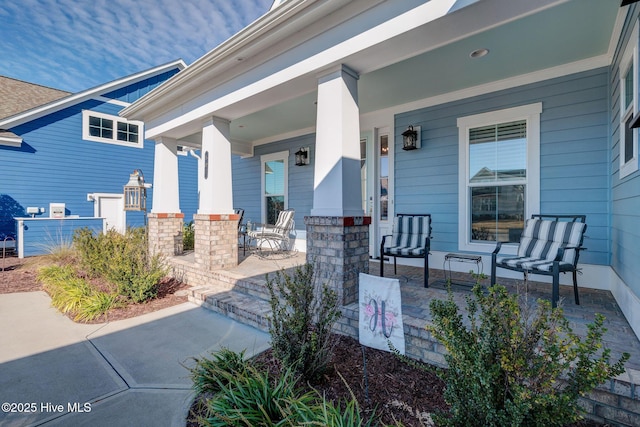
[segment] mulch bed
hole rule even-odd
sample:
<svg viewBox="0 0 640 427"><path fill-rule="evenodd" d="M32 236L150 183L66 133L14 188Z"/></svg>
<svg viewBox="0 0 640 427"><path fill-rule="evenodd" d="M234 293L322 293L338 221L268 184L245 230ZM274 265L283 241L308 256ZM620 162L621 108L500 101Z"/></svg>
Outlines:
<svg viewBox="0 0 640 427"><path fill-rule="evenodd" d="M110 310L107 314L88 323L103 323L107 321L115 321L135 317L186 302L188 299L185 291L189 286L174 279L164 278L160 284L157 298L142 304L130 304L126 306ZM43 291L43 287L37 280L37 269L44 264L39 261L39 257L33 257L25 259L20 259L16 257L8 257L0 260L0 294L23 292ZM96 281L96 286L104 289L107 285ZM69 316L72 320L74 316Z"/></svg>

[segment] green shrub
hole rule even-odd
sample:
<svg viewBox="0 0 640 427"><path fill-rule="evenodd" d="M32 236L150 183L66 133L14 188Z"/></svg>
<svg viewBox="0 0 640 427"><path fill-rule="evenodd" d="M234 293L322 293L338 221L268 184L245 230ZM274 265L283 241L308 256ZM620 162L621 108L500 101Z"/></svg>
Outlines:
<svg viewBox="0 0 640 427"><path fill-rule="evenodd" d="M291 369L285 370L278 378L269 378L268 370L253 365L244 359L244 351L238 353L225 348L206 358L195 358L195 366L189 369L194 389L205 402L207 415L199 417L197 421L200 425L213 426L298 426L302 425L317 426L369 426L373 424L374 412L367 421L362 419L360 408L353 394L352 400L335 404L316 393L302 391L297 385L297 377Z"/></svg>
<svg viewBox="0 0 640 427"><path fill-rule="evenodd" d="M267 372L262 372L254 367L249 367L242 376L232 372L222 372L218 382L219 391L208 401L208 408L210 416L206 419L206 424L213 427L234 426L277 426L281 425L296 426L301 424L300 420L313 418L315 399L312 393L302 393L298 390L294 374L290 370L286 371L277 380L271 381Z"/></svg>
<svg viewBox="0 0 640 427"><path fill-rule="evenodd" d="M242 375L246 372L248 365L244 358L245 351L237 353L227 348L223 348L217 352L211 354L211 358L193 358L195 365L193 368L188 368L195 392L199 394L204 393L214 393L219 391L219 384L224 382L227 377L223 374L228 373L236 375Z"/></svg>
<svg viewBox="0 0 640 427"><path fill-rule="evenodd" d="M270 303L272 312L270 330L274 357L280 359L284 366L290 368L305 379L315 379L323 373L330 362L332 349L331 328L341 314L337 304L337 294L325 284L316 288L312 265L308 263L294 269L293 274L289 275L283 271L277 273L273 281L267 274L267 286L270 296Z"/></svg>
<svg viewBox="0 0 640 427"><path fill-rule="evenodd" d="M191 221L183 225L183 250L187 251L188 250L193 250L195 242L195 230L193 221Z"/></svg>
<svg viewBox="0 0 640 427"><path fill-rule="evenodd" d="M38 273L38 280L42 282L44 288L50 295L52 299L52 305L63 313L71 313L76 321L90 321L104 314L111 308L118 304L118 295L107 293L95 289L84 279L77 277L76 273L73 267L68 265L64 266L56 266L54 265L41 268Z"/></svg>
<svg viewBox="0 0 640 427"><path fill-rule="evenodd" d="M82 266L92 275L104 278L117 286L119 294L137 303L144 302L157 296L159 282L166 274L166 269L162 264L162 259L160 255L151 256L148 251L145 228L129 228L124 235L110 229L107 233L94 235L91 230L85 228L77 230L74 234L74 243L80 255Z"/></svg>
<svg viewBox="0 0 640 427"><path fill-rule="evenodd" d="M473 297L467 297L468 317L465 323L451 294L447 300L433 300L430 305L434 325L426 327L445 347L448 352L445 358L450 367L441 374L446 383L445 399L450 406L450 414L437 417L438 426L543 426L565 425L580 419L580 409L576 399L611 377L624 372L624 364L629 357L626 353L615 364L610 364L610 349L603 349L602 342L604 316L596 315L594 323L588 325L588 334L583 341L572 331L561 308L552 309L547 301L539 300L536 308L516 295L510 295L504 287L495 285L486 294L479 285L474 288Z"/></svg>

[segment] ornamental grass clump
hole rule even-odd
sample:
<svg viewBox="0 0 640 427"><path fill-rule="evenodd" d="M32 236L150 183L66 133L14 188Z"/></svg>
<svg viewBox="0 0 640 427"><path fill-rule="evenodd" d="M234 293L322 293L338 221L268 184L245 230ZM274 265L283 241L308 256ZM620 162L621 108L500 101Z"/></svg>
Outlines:
<svg viewBox="0 0 640 427"><path fill-rule="evenodd" d="M38 273L38 279L51 297L53 306L63 313L72 315L75 321L91 321L101 316L119 304L117 293L100 291L94 287L83 278L78 277L73 267L69 265L52 265L41 268Z"/></svg>
<svg viewBox="0 0 640 427"><path fill-rule="evenodd" d="M367 420L362 417L360 407L352 392L351 400L335 404L316 392L304 387L299 378L289 367L278 374L270 374L269 369L257 363L244 360L244 351L238 353L224 348L208 357L195 358L195 366L189 369L194 391L199 395L198 400L205 409L194 419L199 425L216 427L229 426L247 427L258 426L326 426L365 427L373 425L375 412Z"/></svg>
<svg viewBox="0 0 640 427"><path fill-rule="evenodd" d="M333 325L341 315L338 305L337 293L324 284L316 285L313 266L309 263L296 267L291 275L283 271L277 273L272 280L267 274L267 287L270 295L271 315L270 331L274 356L285 366L306 380L314 380L323 374L331 360L333 346L331 331Z"/></svg>
<svg viewBox="0 0 640 427"><path fill-rule="evenodd" d="M529 303L525 297L509 294L503 286L495 285L485 290L477 284L467 302L468 315L464 320L450 291L447 300L435 300L430 303L433 324L426 329L444 345L448 353L445 357L449 367L440 374L446 383L445 400L451 406L448 414L439 414L436 420L439 426L560 426L580 420L582 414L577 399L608 379L623 372L629 354L625 353L617 362L611 363L611 350L603 347L602 338L605 332L603 316L598 314L588 328L587 336L583 340L573 332L561 308L552 309L548 301L539 300L536 305Z"/></svg>

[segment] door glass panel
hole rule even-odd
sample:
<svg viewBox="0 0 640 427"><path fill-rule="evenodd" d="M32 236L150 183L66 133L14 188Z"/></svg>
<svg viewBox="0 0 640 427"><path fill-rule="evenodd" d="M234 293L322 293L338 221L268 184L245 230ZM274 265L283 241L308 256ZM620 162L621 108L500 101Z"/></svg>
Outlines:
<svg viewBox="0 0 640 427"><path fill-rule="evenodd" d="M380 135L380 150L379 157L380 155L379 184L380 203L379 210L379 219L383 221L388 220L388 198L389 166L389 160L388 156L389 150L388 139L388 135Z"/></svg>
<svg viewBox="0 0 640 427"><path fill-rule="evenodd" d="M361 176L361 184L362 204L362 208L366 216L368 214L367 201L367 166L366 162L367 158L366 153L366 139L361 139L360 142Z"/></svg>
<svg viewBox="0 0 640 427"><path fill-rule="evenodd" d="M284 210L285 200L285 169L284 160L274 160L265 162L264 172L265 192L264 197L266 218L265 221L269 224L275 224L279 212Z"/></svg>

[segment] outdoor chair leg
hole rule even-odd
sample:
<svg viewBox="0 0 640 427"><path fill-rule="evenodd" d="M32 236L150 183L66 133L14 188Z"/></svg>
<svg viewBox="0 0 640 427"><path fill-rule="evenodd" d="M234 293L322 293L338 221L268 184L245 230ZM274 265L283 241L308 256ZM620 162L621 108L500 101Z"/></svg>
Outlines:
<svg viewBox="0 0 640 427"><path fill-rule="evenodd" d="M380 261L380 277L384 277L384 254L385 253L381 252Z"/></svg>
<svg viewBox="0 0 640 427"><path fill-rule="evenodd" d="M397 275L397 266L396 259L397 259L394 255L394 274Z"/></svg>
<svg viewBox="0 0 640 427"><path fill-rule="evenodd" d="M428 255L428 251L425 255L424 262L424 287L428 289L429 272Z"/></svg>
<svg viewBox="0 0 640 427"><path fill-rule="evenodd" d="M579 298L577 280L577 272L575 269L573 272L573 277L574 293L575 303L576 305L580 305Z"/></svg>
<svg viewBox="0 0 640 427"><path fill-rule="evenodd" d="M557 261L553 263L552 271L553 275L552 292L552 308L556 308L559 300L559 264Z"/></svg>

